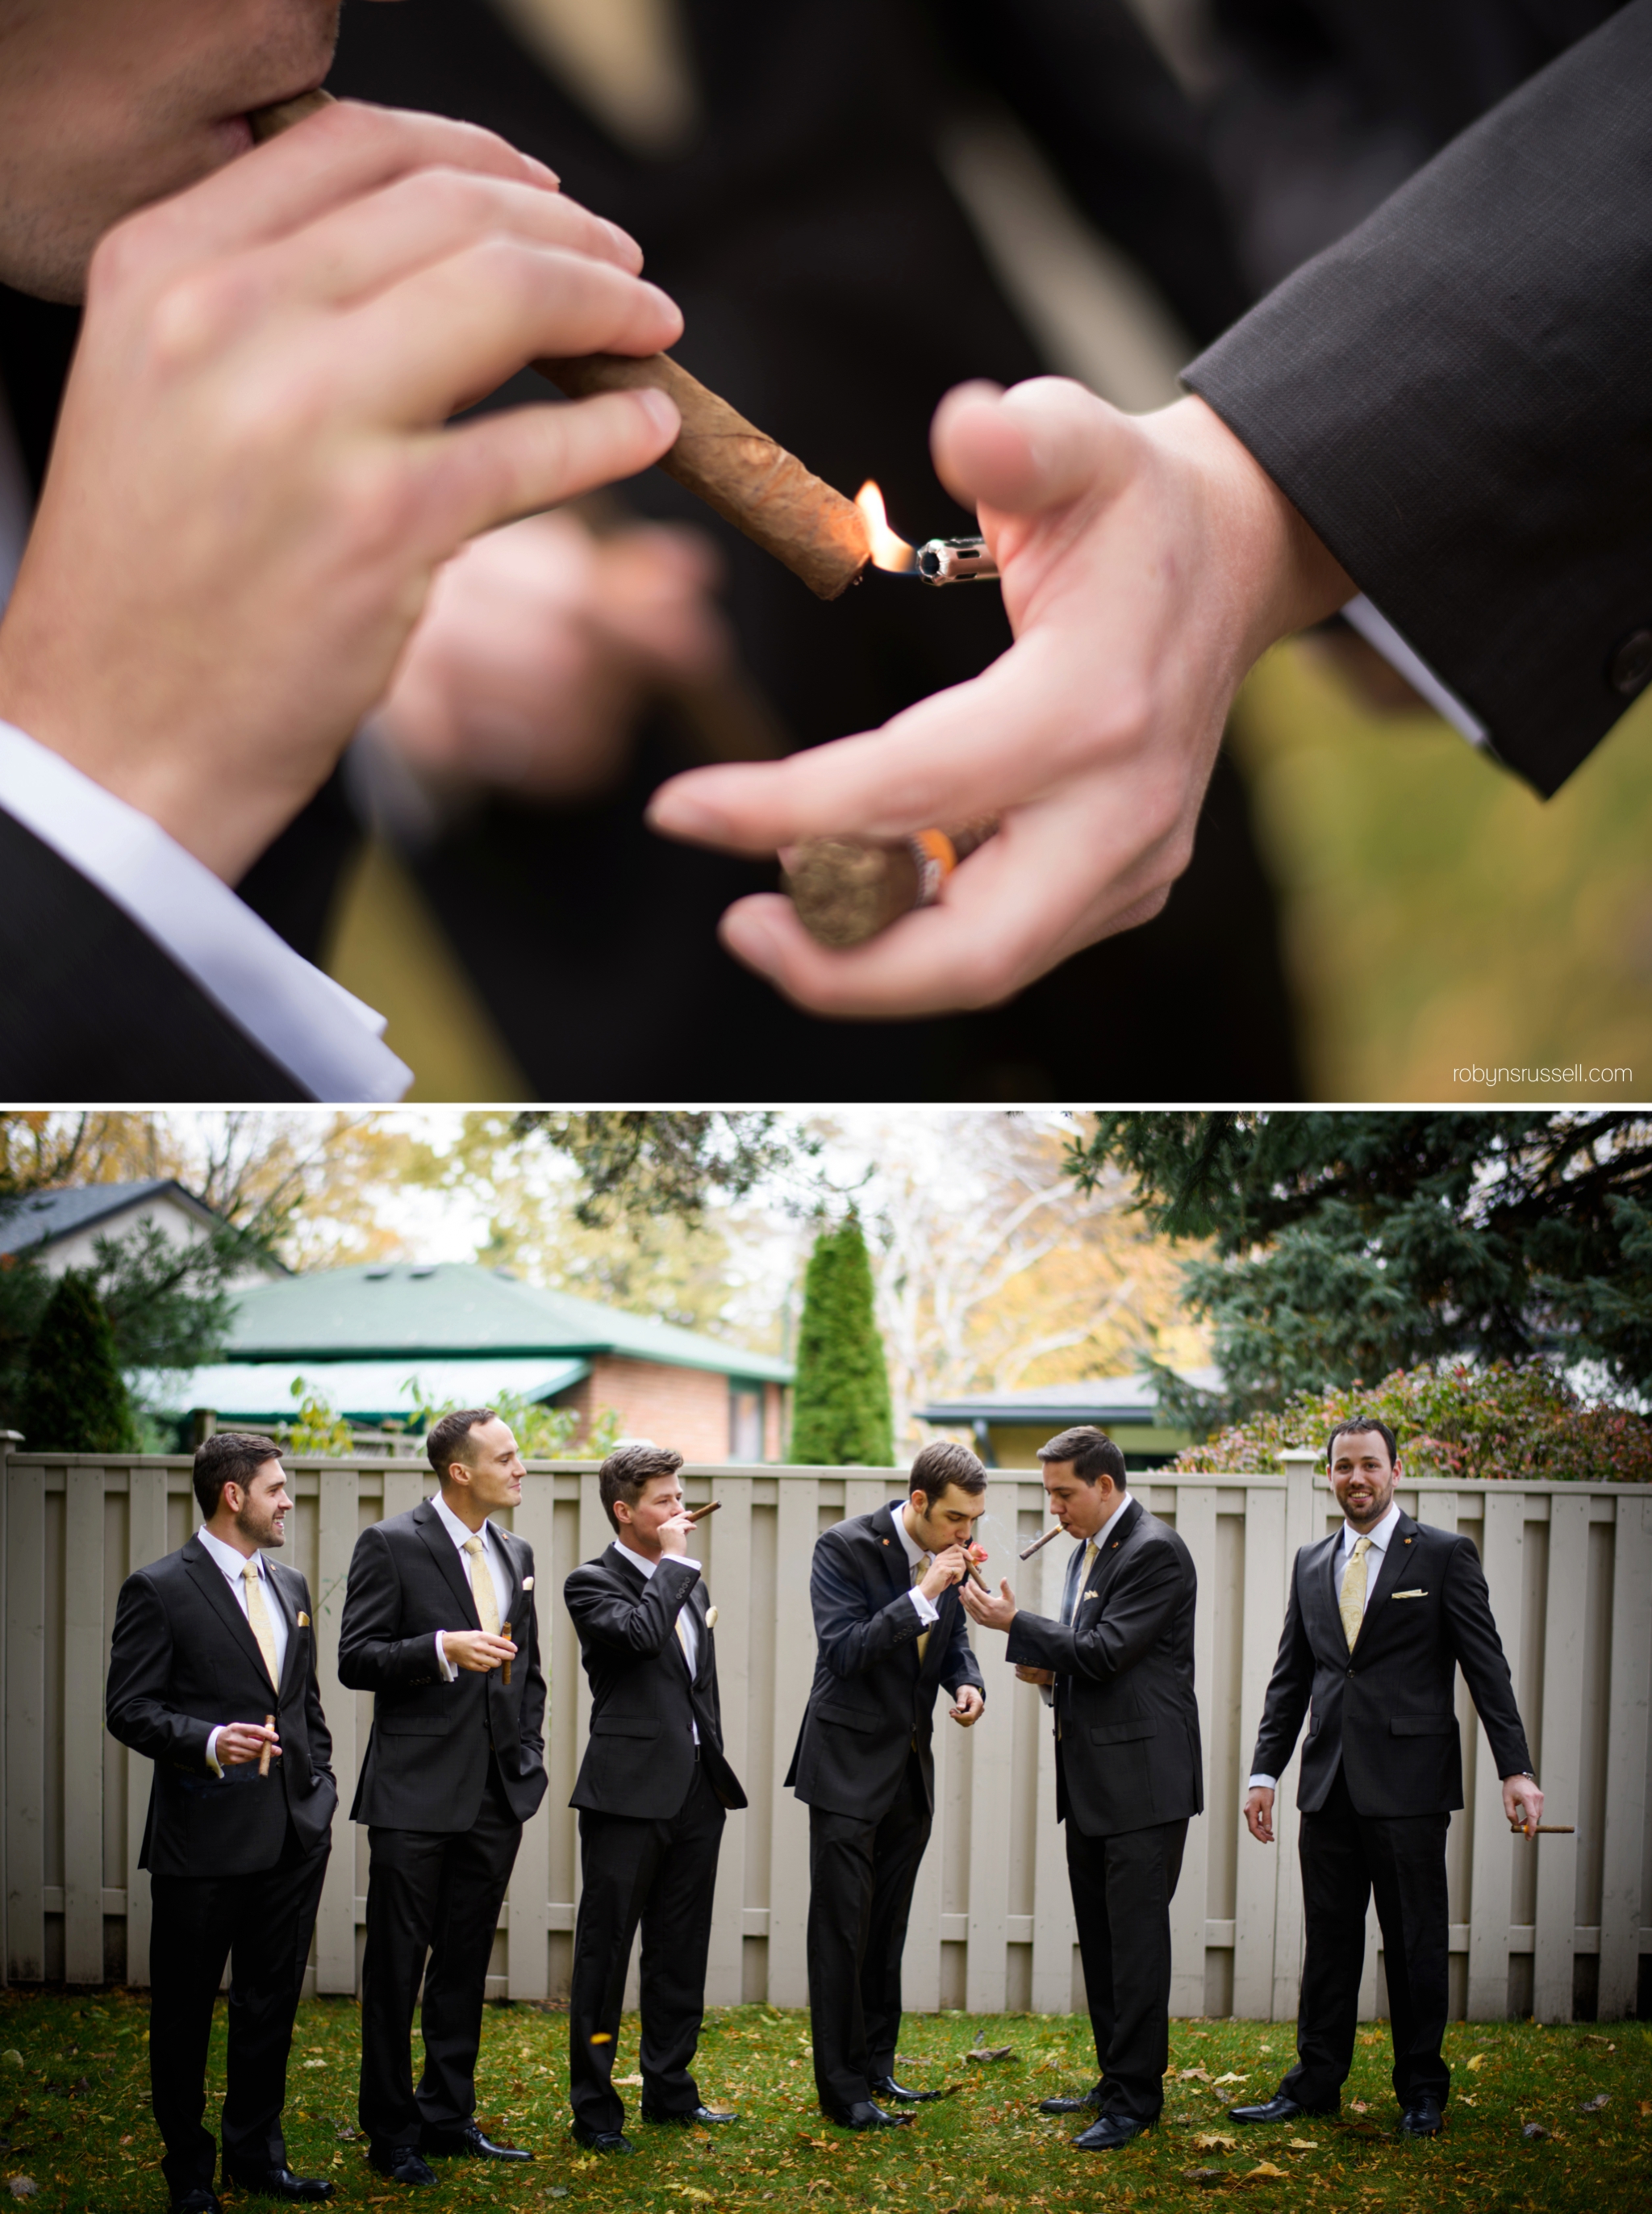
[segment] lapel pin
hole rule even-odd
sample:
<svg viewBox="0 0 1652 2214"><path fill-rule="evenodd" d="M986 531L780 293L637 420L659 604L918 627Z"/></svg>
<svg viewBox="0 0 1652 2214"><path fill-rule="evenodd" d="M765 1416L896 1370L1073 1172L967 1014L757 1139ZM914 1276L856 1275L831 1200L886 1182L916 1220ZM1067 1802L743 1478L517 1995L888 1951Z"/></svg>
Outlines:
<svg viewBox="0 0 1652 2214"><path fill-rule="evenodd" d="M718 1617L718 1608L715 1603L708 1607L706 1618L706 1625L709 1630L715 1628Z"/></svg>

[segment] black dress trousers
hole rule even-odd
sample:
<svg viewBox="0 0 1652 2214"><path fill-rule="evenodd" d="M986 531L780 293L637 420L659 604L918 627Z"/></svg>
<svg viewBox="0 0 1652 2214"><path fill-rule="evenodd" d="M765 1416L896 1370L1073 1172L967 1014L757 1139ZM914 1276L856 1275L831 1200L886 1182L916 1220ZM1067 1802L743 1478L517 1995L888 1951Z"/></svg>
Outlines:
<svg viewBox="0 0 1652 2214"><path fill-rule="evenodd" d="M1168 2064L1168 2009L1171 1972L1169 1907L1179 1879L1188 1824L1186 1819L1103 1837L1082 1832L1070 1815L1065 1824L1069 1873L1100 2081L1100 2110L1151 2124L1161 2112L1163 2074Z"/></svg>
<svg viewBox="0 0 1652 2214"><path fill-rule="evenodd" d="M810 1899L807 1930L807 1956L815 2077L820 2105L827 2114L840 2120L852 2106L871 2099L870 2079L893 2073L901 2015L901 1965L916 1877L933 1823L917 1756L910 1755L901 1788L888 1812L877 1822L810 1807Z"/></svg>
<svg viewBox="0 0 1652 2214"><path fill-rule="evenodd" d="M367 1935L363 1970L360 2123L375 2148L417 2145L422 2125L448 2131L472 2120L486 1975L500 1911L523 1827L510 1808L493 1755L476 1820L466 1832L430 1832L370 1826ZM416 2095L412 2083L410 2051L411 2021L421 1975L424 1976L421 2019L426 2059Z"/></svg>
<svg viewBox="0 0 1652 2214"><path fill-rule="evenodd" d="M1301 1816L1300 1842L1306 1942L1297 2033L1298 2063L1280 2084L1280 2091L1309 2110L1334 2109L1351 2064L1365 1946L1367 1904L1374 1894L1382 1934L1393 2047L1393 2084L1403 2107L1425 2095L1445 2103L1451 2079L1441 2050L1448 2004L1448 1902L1444 1849L1449 1816L1444 1813L1396 1818L1362 1817L1353 1808L1340 1764L1321 1809Z"/></svg>
<svg viewBox="0 0 1652 2214"><path fill-rule="evenodd" d="M281 1858L268 1872L212 1880L152 1875L151 1978L149 2049L153 2110L164 2147L163 2174L174 2198L212 2185L217 2148L203 2123L206 2063L215 1999L227 1958L233 1967L228 2004L227 2085L221 2123L226 2174L287 2166L281 2119L290 2038L328 1857L330 1839L306 1847L290 1823Z"/></svg>
<svg viewBox="0 0 1652 2214"><path fill-rule="evenodd" d="M643 2104L652 2114L686 2113L702 2103L690 2068L700 2031L716 1869L726 1813L698 1764L683 1807L670 1820L647 1820L580 1811L582 1886L576 1931L570 2005L570 2102L576 2122L595 2132L620 2131L625 2108L612 2083L627 1968L640 1923L641 2068Z"/></svg>

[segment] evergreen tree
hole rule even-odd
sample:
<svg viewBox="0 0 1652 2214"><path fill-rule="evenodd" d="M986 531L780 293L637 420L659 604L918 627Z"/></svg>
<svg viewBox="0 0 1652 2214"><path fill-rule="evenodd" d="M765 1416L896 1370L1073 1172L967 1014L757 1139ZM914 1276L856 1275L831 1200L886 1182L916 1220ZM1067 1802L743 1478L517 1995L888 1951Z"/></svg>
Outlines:
<svg viewBox="0 0 1652 2214"><path fill-rule="evenodd" d="M854 1214L818 1234L807 1270L800 1330L790 1459L799 1465L890 1466L893 1462L892 1404L883 1348L875 1319L872 1275L861 1224Z"/></svg>
<svg viewBox="0 0 1652 2214"><path fill-rule="evenodd" d="M70 1269L61 1276L46 1303L31 1342L28 1365L21 1396L18 1425L29 1448L37 1451L95 1453L127 1450L135 1444L135 1428L110 1324L88 1274Z"/></svg>

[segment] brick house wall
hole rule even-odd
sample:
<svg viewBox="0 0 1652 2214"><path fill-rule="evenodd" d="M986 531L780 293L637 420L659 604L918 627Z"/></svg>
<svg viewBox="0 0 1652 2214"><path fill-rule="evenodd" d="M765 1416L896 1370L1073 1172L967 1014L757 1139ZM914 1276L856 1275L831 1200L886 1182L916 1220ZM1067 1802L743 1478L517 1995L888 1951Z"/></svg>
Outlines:
<svg viewBox="0 0 1652 2214"><path fill-rule="evenodd" d="M619 1416L622 1434L647 1438L680 1452L689 1461L723 1462L729 1450L729 1390L728 1378L720 1373L681 1367L605 1354L595 1357L591 1375L558 1399L560 1404L576 1408L588 1421L594 1409L613 1408Z"/></svg>

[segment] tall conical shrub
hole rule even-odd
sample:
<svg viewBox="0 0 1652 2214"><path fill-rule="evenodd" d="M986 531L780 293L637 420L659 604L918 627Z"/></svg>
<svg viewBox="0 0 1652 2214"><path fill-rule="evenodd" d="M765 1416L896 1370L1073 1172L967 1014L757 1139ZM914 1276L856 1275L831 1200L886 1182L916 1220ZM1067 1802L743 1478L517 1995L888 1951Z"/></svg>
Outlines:
<svg viewBox="0 0 1652 2214"><path fill-rule="evenodd" d="M893 1463L892 1405L883 1348L875 1318L874 1286L860 1221L853 1214L817 1236L807 1271L799 1336L790 1459L796 1464L823 1465L859 1465L888 1466Z"/></svg>
<svg viewBox="0 0 1652 2214"><path fill-rule="evenodd" d="M30 1450L96 1453L129 1450L135 1441L135 1429L110 1324L88 1274L71 1269L60 1278L46 1306L30 1344L28 1365L21 1395L18 1425Z"/></svg>

